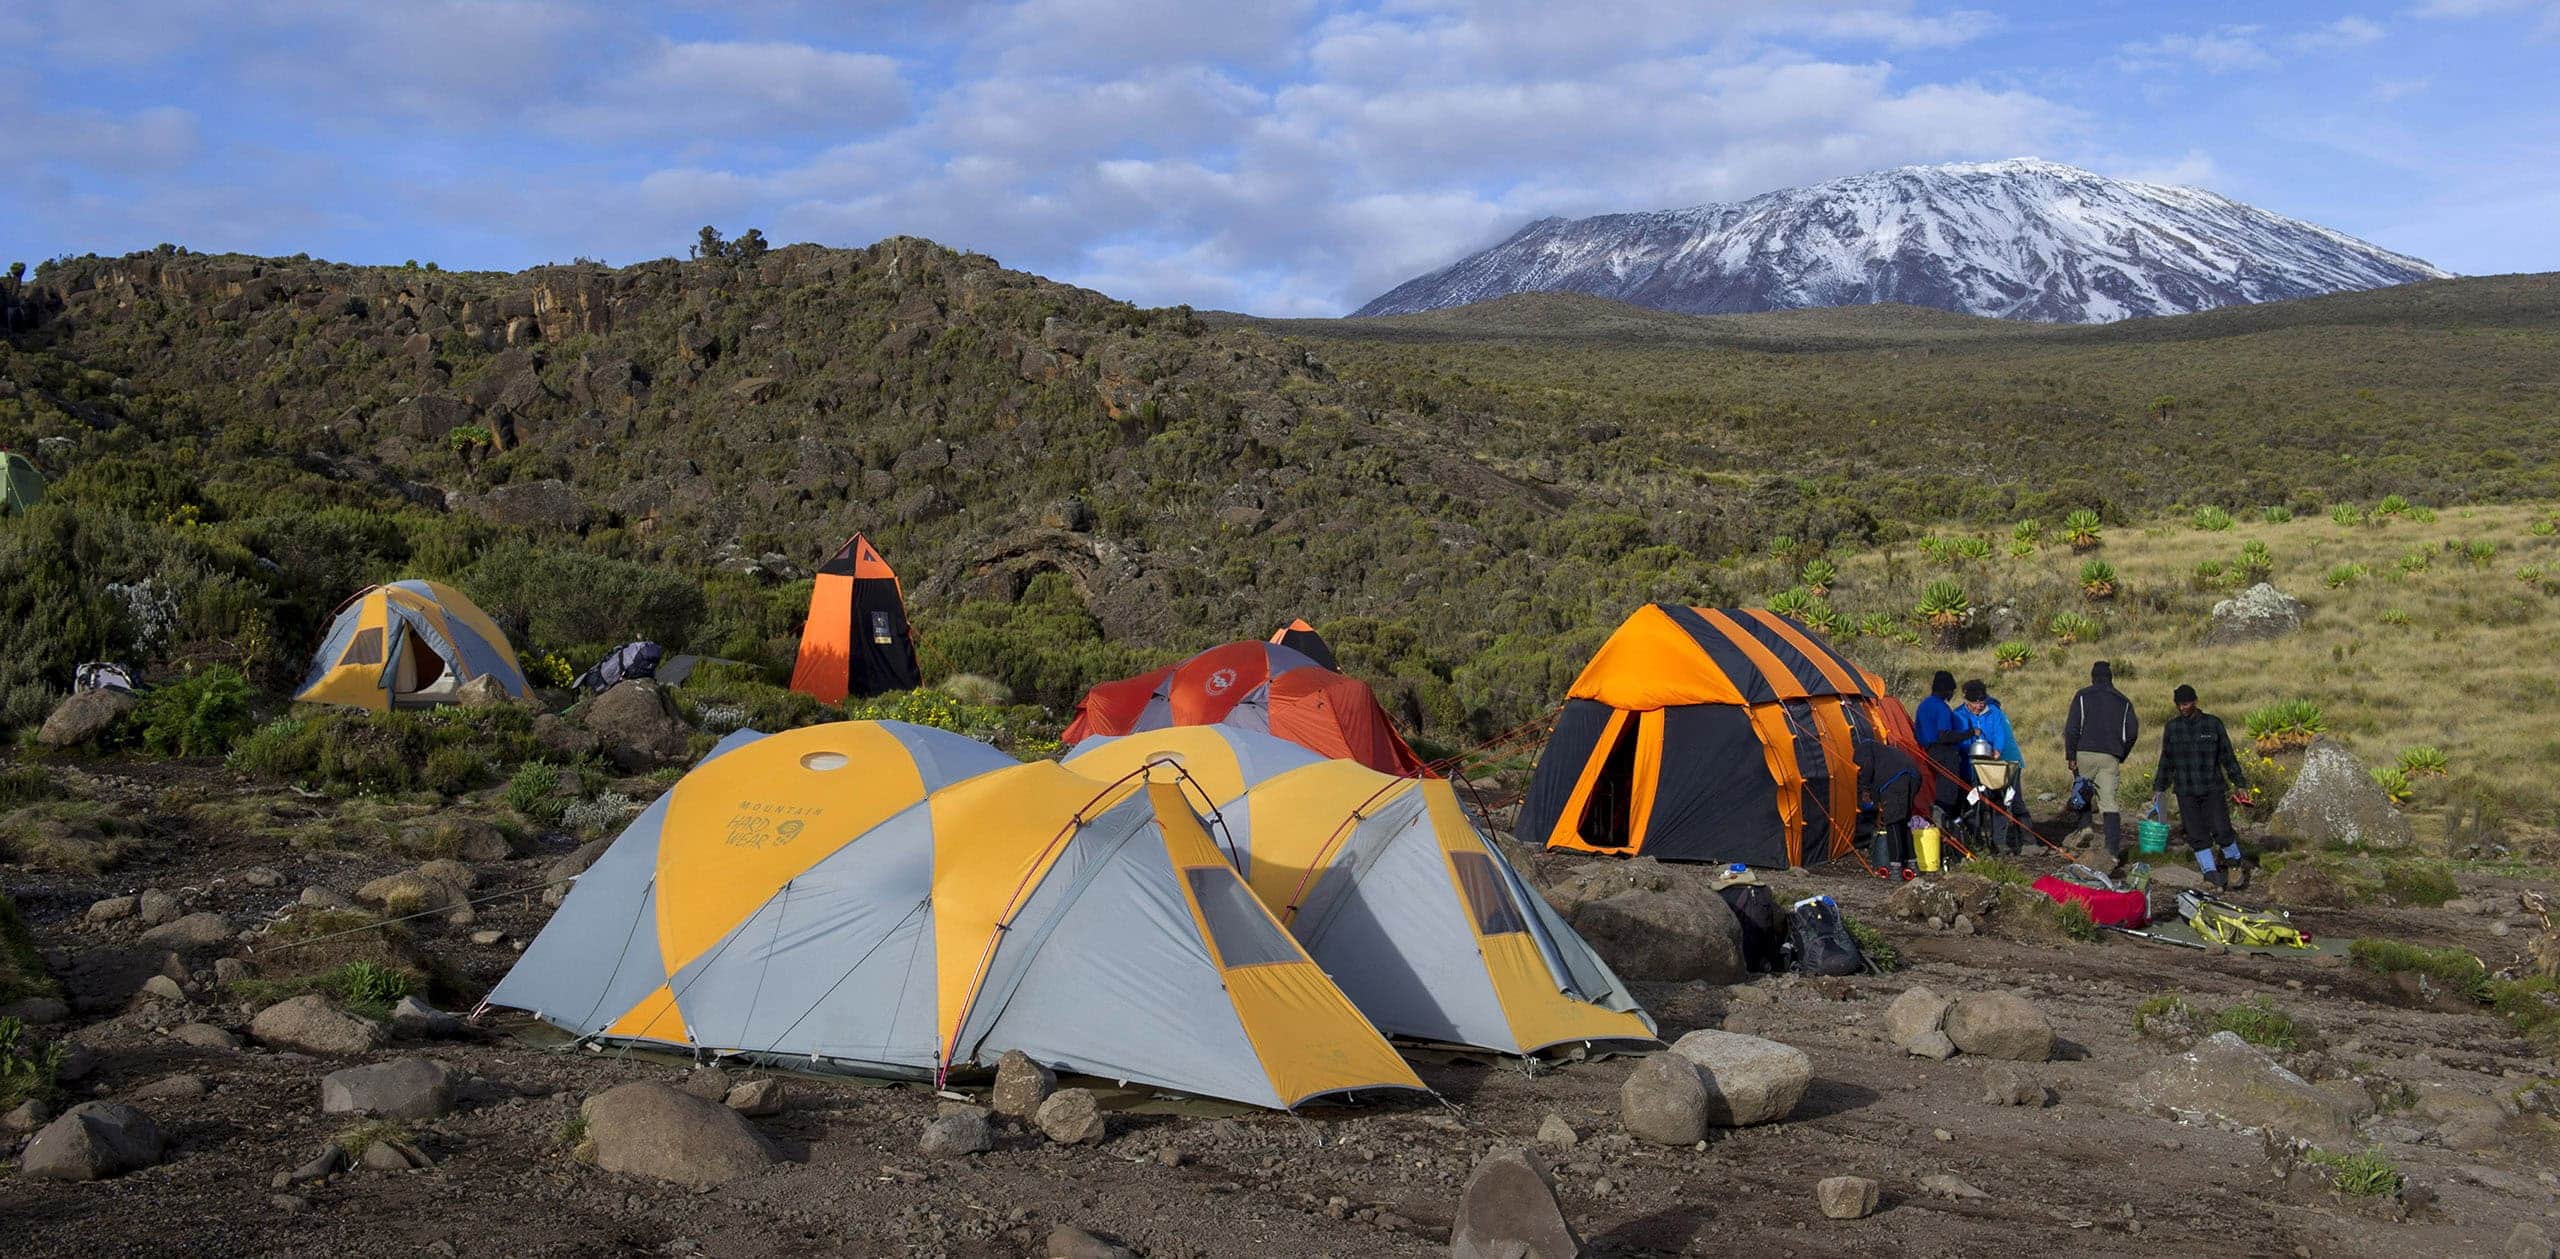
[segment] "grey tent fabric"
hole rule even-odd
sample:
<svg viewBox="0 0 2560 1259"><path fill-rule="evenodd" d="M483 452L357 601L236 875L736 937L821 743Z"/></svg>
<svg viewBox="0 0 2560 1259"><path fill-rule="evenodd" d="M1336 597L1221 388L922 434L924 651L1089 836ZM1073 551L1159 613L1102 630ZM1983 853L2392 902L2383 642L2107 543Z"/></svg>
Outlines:
<svg viewBox="0 0 2560 1259"><path fill-rule="evenodd" d="M1409 833L1429 826L1428 810L1419 796L1409 794L1360 824L1291 926L1311 953L1344 990L1370 1019L1392 1035L1468 1045L1505 1045L1511 1041L1510 1023L1478 954L1461 903L1450 894L1442 847L1430 836ZM1448 947L1454 941L1468 942L1464 950Z"/></svg>

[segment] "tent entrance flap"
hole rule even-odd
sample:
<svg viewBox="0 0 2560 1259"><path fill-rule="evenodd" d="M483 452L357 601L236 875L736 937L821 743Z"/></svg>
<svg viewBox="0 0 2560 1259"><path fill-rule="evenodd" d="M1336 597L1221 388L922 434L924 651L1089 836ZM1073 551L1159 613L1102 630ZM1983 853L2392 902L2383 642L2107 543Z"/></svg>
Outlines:
<svg viewBox="0 0 2560 1259"><path fill-rule="evenodd" d="M1579 817L1573 821L1574 833L1587 845L1596 848L1625 848L1632 842L1636 787L1635 776L1640 721L1634 719L1616 722L1599 772L1583 800Z"/></svg>

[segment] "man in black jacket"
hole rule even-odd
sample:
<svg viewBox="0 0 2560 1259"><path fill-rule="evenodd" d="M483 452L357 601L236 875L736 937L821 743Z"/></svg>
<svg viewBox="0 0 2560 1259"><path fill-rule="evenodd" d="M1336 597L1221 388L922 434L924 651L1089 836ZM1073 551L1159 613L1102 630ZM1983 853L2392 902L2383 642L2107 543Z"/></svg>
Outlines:
<svg viewBox="0 0 2560 1259"><path fill-rule="evenodd" d="M2164 727L2160 759L2154 775L2155 792L2174 792L2191 847L2207 882L2218 888L2247 887L2249 879L2229 814L2233 795L2246 802L2248 781L2222 719L2200 710L2194 688L2181 684L2172 695L2178 713Z"/></svg>
<svg viewBox="0 0 2560 1259"><path fill-rule="evenodd" d="M2113 686L2111 663L2101 660L2092 666L2092 683L2075 694L2067 714L2063 736L2067 768L2075 777L2082 774L2082 761L2088 762L2087 774L2095 788L2092 806L2100 815L2105 846L2110 858L2123 862L2121 817L2118 796L2121 767L2137 745L2140 729L2134 704Z"/></svg>

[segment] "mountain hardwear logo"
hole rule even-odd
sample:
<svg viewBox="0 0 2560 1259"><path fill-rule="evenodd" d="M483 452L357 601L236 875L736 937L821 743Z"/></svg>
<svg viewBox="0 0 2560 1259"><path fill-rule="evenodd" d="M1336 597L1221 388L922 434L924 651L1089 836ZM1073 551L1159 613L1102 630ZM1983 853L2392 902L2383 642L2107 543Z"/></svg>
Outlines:
<svg viewBox="0 0 2560 1259"><path fill-rule="evenodd" d="M1212 695L1222 695L1234 685L1237 680L1237 673L1232 668L1222 668L1213 672L1205 682L1205 690Z"/></svg>

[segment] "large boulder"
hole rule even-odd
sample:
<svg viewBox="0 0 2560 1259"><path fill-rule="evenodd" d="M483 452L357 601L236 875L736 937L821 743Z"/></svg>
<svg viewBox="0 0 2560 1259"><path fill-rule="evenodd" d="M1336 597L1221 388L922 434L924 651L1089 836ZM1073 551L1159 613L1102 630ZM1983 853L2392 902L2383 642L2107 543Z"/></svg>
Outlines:
<svg viewBox="0 0 2560 1259"><path fill-rule="evenodd" d="M2332 740L2320 739L2310 745L2293 783L2277 805L2270 825L2279 834L2304 840L2315 846L2335 843L2377 849L2401 849L2414 841L2411 826L2360 761Z"/></svg>
<svg viewBox="0 0 2560 1259"><path fill-rule="evenodd" d="M1584 1253L1582 1241L1563 1212L1547 1169L1535 1155L1517 1148L1497 1148L1479 1163L1463 1190L1450 1237L1450 1259L1576 1259Z"/></svg>
<svg viewBox="0 0 2560 1259"><path fill-rule="evenodd" d="M591 700L580 714L580 721L599 739L607 756L625 772L636 772L685 757L692 729L682 720L664 689L653 679L633 679L618 683Z"/></svg>
<svg viewBox="0 0 2560 1259"><path fill-rule="evenodd" d="M2026 1062L2048 1061L2052 1054L2055 1033L2047 1016L2031 1002L2013 994L1996 992L1958 995L1948 1007L1945 1023L1946 1037L1962 1052L1978 1056Z"/></svg>
<svg viewBox="0 0 2560 1259"><path fill-rule="evenodd" d="M1587 864L1561 878L1546 891L1547 900L1621 976L1631 980L1698 981L1719 984L1738 983L1745 975L1739 920L1711 885L1705 869L1669 866L1648 858Z"/></svg>
<svg viewBox="0 0 2560 1259"><path fill-rule="evenodd" d="M1953 1056L1958 1050L1943 1028L1951 1003L1950 999L1925 986L1916 985L1900 995L1888 1007L1884 1016L1885 1031L1891 1042L1912 1055L1941 1060Z"/></svg>
<svg viewBox="0 0 2560 1259"><path fill-rule="evenodd" d="M2261 581L2232 598L2220 601L2211 609L2211 621L2205 640L2209 645L2269 640L2290 634L2302 628L2305 611L2304 603Z"/></svg>
<svg viewBox="0 0 2560 1259"><path fill-rule="evenodd" d="M644 1175L696 1188L708 1187L762 1171L782 1156L749 1121L719 1102L702 1099L660 1083L640 1081L620 1085L587 1099L582 1109L596 1165L607 1171Z"/></svg>
<svg viewBox="0 0 2560 1259"><path fill-rule="evenodd" d="M20 1173L32 1178L77 1181L104 1179L157 1164L166 1155L166 1137L152 1120L140 1110L122 1103L93 1101L74 1106L39 1131L20 1156Z"/></svg>
<svg viewBox="0 0 2560 1259"><path fill-rule="evenodd" d="M63 748L91 743L107 733L117 722L138 705L139 699L127 690L99 688L75 693L57 706L40 727L36 739L45 746Z"/></svg>
<svg viewBox="0 0 2560 1259"><path fill-rule="evenodd" d="M1621 1087L1621 1119L1628 1132L1640 1139L1664 1145L1688 1145L1704 1139L1709 1124L1710 1095L1703 1072L1688 1057L1665 1050L1639 1060Z"/></svg>
<svg viewBox="0 0 2560 1259"><path fill-rule="evenodd" d="M339 1009L324 996L313 992L281 1002L260 1011L249 1024L251 1037L274 1048L331 1056L357 1056L382 1048L389 1039L382 1025Z"/></svg>
<svg viewBox="0 0 2560 1259"><path fill-rule="evenodd" d="M452 1110L455 1083L445 1066L429 1060L412 1058L343 1069L322 1078L322 1111L328 1114L367 1114L396 1119L417 1120L439 1117Z"/></svg>
<svg viewBox="0 0 2560 1259"><path fill-rule="evenodd" d="M222 914L206 911L186 915L147 930L139 938L144 945L184 952L197 952L226 947L235 940L236 931Z"/></svg>
<svg viewBox="0 0 2560 1259"><path fill-rule="evenodd" d="M1718 1126L1738 1127L1783 1120L1801 1100L1813 1077L1811 1058L1797 1048L1763 1038L1718 1030L1697 1030L1684 1035L1672 1045L1671 1052L1698 1066L1707 1086L1709 1121Z"/></svg>
<svg viewBox="0 0 2560 1259"><path fill-rule="evenodd" d="M2136 1108L2168 1113L2179 1118L2210 1118L2244 1128L2270 1130L2329 1147L2353 1139L2353 1126L2363 1112L2342 1094L2320 1089L2280 1065L2232 1032L2219 1032L2136 1080L2129 1090L2129 1100Z"/></svg>

